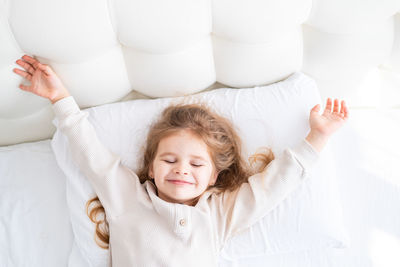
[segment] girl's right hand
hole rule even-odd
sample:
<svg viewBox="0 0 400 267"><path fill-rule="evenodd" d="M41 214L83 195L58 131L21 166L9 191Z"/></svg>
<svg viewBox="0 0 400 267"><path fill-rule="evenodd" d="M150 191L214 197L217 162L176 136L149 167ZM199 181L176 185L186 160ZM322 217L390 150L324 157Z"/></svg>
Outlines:
<svg viewBox="0 0 400 267"><path fill-rule="evenodd" d="M21 84L19 86L20 89L30 92L42 97L49 99L53 104L59 100L70 95L68 91L64 86L59 78L53 70L48 65L42 64L37 60L27 55L25 55L20 59L15 62L26 70L25 71L15 68L13 70L15 73L25 78L31 82L30 86L26 86Z"/></svg>

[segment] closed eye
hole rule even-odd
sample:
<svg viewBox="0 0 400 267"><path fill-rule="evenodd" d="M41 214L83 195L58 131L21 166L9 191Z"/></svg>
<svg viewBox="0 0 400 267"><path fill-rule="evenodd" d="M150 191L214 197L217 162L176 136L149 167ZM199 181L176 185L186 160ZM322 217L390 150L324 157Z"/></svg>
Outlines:
<svg viewBox="0 0 400 267"><path fill-rule="evenodd" d="M204 165L202 165L192 164L192 166L196 167L200 167Z"/></svg>
<svg viewBox="0 0 400 267"><path fill-rule="evenodd" d="M201 164L190 164L194 167L200 167L204 165ZM162 160L165 162L171 164L176 162L174 161Z"/></svg>

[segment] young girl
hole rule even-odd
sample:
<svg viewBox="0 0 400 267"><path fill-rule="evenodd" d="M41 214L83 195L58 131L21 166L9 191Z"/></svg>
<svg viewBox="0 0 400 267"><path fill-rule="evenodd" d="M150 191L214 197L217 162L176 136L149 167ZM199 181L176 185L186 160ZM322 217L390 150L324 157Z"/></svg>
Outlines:
<svg viewBox="0 0 400 267"><path fill-rule="evenodd" d="M344 124L348 117L348 110L344 101L339 109L339 101L335 99L332 112L332 100L328 98L323 114L319 115L319 104L310 110L310 131L307 137L293 148L288 148L276 159L272 153L256 155L256 160L261 155L265 165L257 172L253 171L241 157L241 142L232 125L228 120L211 111L203 105L177 105L168 107L149 131L142 167L137 174L121 164L121 159L100 143L91 124L52 69L33 58L26 55L15 62L26 70L17 69L13 71L32 82L30 86L19 85L21 89L49 99L53 105L55 114L59 121L59 129L67 136L74 161L89 180L98 196L88 202L100 200L100 206L90 212L91 219L97 223L96 233L98 238L109 246L113 266L217 266L219 253L229 238L254 224L286 198L305 178L319 158L319 154L331 135ZM106 212L105 230L100 228L96 216L98 211Z"/></svg>

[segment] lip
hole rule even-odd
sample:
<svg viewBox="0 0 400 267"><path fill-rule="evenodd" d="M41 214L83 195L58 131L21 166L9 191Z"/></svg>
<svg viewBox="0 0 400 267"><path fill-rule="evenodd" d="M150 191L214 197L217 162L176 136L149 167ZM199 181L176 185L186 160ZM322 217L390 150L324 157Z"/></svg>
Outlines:
<svg viewBox="0 0 400 267"><path fill-rule="evenodd" d="M167 180L168 182L178 185L192 185L193 183L188 182L181 180Z"/></svg>

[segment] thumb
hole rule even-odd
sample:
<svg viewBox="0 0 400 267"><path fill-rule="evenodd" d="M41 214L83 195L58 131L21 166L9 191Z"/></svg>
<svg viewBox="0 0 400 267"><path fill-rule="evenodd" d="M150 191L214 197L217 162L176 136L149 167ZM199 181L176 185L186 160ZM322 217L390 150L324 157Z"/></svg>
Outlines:
<svg viewBox="0 0 400 267"><path fill-rule="evenodd" d="M320 104L318 104L314 106L311 110L311 112L317 112L317 114L320 110Z"/></svg>

